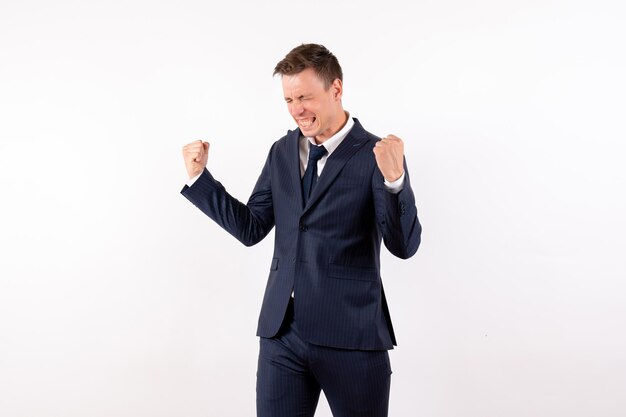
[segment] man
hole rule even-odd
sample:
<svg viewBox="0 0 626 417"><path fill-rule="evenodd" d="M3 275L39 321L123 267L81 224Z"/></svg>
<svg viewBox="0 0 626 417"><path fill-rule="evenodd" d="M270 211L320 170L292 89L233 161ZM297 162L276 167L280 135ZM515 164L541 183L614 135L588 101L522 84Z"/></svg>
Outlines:
<svg viewBox="0 0 626 417"><path fill-rule="evenodd" d="M350 117L342 106L342 71L335 56L321 45L304 44L292 50L275 68L274 75L280 74L287 107L298 127L273 144L261 173L247 204L243 204L228 194L206 169L209 147L208 142L196 141L183 147L183 154L190 181L181 191L184 196L246 246L259 243L275 225L275 246L257 330L260 342L257 382L257 416L262 417L313 416L322 389L335 417L372 417L387 416L391 371L388 352L396 343L380 276L380 245L382 239L390 252L401 258L408 258L416 252L420 242L421 229L404 159L402 140L392 135L380 139L364 130L359 121Z"/></svg>

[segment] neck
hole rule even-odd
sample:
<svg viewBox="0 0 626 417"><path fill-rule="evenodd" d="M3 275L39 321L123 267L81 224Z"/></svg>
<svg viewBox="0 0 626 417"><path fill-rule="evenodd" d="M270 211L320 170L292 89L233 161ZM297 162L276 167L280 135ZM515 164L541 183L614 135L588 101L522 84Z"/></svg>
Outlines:
<svg viewBox="0 0 626 417"><path fill-rule="evenodd" d="M314 139L317 144L321 144L333 136L343 128L346 124L348 120L348 113L342 109L341 114L338 118L338 127L332 129L328 135L322 135L314 137Z"/></svg>

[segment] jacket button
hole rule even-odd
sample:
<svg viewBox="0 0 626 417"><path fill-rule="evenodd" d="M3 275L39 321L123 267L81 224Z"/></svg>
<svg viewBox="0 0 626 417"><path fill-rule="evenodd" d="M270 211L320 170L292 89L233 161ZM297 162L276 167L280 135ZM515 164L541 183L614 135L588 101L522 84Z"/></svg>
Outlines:
<svg viewBox="0 0 626 417"><path fill-rule="evenodd" d="M309 229L308 228L306 225L302 224L299 225L299 230L305 232Z"/></svg>

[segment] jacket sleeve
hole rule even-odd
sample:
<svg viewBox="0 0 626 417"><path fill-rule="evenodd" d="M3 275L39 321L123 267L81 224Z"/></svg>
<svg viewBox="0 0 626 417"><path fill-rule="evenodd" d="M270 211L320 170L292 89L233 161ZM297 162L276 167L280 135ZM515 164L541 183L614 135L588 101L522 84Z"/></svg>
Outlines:
<svg viewBox="0 0 626 417"><path fill-rule="evenodd" d="M384 178L377 168L372 178L372 186L375 202L376 220L385 245L392 254L403 259L407 259L415 254L421 242L421 225L417 216L417 210L405 159L404 164L405 179L402 190L395 195L384 188Z"/></svg>
<svg viewBox="0 0 626 417"><path fill-rule="evenodd" d="M251 246L259 242L270 232L274 225L274 217L271 187L271 158L272 152L271 150L247 204L242 203L228 193L220 182L216 180L206 168L200 176L190 187L185 185L180 193L224 229L245 245Z"/></svg>

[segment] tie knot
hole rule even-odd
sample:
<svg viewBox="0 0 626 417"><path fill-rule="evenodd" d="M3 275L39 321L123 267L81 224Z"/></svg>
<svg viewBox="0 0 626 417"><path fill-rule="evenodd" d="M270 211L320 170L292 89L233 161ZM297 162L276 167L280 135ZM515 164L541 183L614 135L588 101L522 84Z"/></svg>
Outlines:
<svg viewBox="0 0 626 417"><path fill-rule="evenodd" d="M317 161L327 153L327 152L326 148L322 145L323 146L318 146L311 143L309 143L309 160L316 161Z"/></svg>

